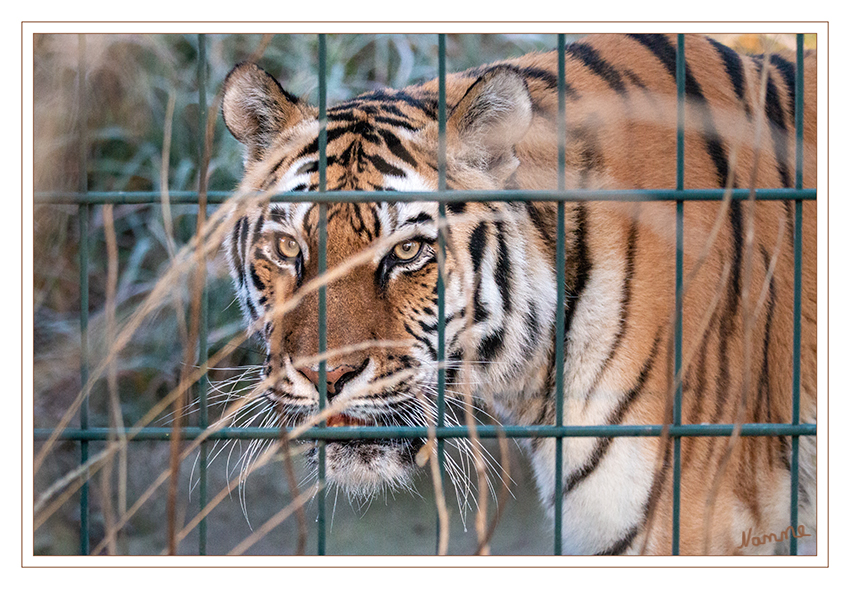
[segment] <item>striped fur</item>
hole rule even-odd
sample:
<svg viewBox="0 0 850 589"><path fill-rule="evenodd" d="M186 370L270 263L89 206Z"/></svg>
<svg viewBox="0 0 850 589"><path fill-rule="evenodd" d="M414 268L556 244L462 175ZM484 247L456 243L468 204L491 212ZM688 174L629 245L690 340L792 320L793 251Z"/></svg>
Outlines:
<svg viewBox="0 0 850 589"><path fill-rule="evenodd" d="M566 204L565 364L554 366L556 205L549 203L469 203L449 204L446 267L446 340L450 391L471 390L505 423L531 425L555 423L554 371L565 371L565 424L663 424L670 371L670 319L674 301L675 203L586 202ZM437 374L436 203L387 203L329 204L327 259L331 271L362 251L361 261L327 286L328 349L376 341L408 342L400 346L360 349L329 359L327 371L344 375L331 387L330 404L343 412L332 424L423 425L432 420ZM791 419L793 252L793 218L787 202L759 202L754 209L752 242L748 241L749 205L734 201L719 222L719 236L687 289L684 301L683 422L732 423L744 399L744 422L787 422ZM673 188L675 180L675 36L662 35L598 35L566 47L566 187L620 189ZM687 36L685 188L791 187L794 167L794 60L786 56L747 57L704 37ZM557 55L544 52L448 76L447 179L448 189L552 189L557 187ZM310 376L316 365L294 366L317 351L318 294L298 291L317 275L317 204L258 205L236 221L226 248L241 305L266 345L270 392L287 424L296 424L317 411L318 395ZM672 462L657 438L565 438L564 443L563 541L566 553L586 554L670 553ZM373 91L328 109L328 190L410 191L437 190L437 81L401 89ZM318 111L285 92L273 78L252 64L242 64L227 78L222 112L229 129L246 147L245 190L310 191L318 189ZM790 444L787 438L756 437L739 440L717 494L707 552L715 554L773 552L776 545L740 548L742 532L777 533L789 525ZM421 440L329 443L327 468L330 481L363 494L409 481ZM706 503L728 441L722 438L687 438L682 443L681 553L702 554ZM804 204L801 416L805 423L816 419L816 204ZM695 266L723 204L685 203L684 275ZM816 186L816 56L809 54L805 70L804 186ZM527 444L543 506L550 512L554 501L554 441L536 438ZM801 522L812 534L815 528L815 440L801 438ZM399 260L393 246L411 239L421 247L412 261ZM281 237L296 239L302 253L285 259L275 245ZM297 308L273 317L274 308L303 293ZM758 104L759 77L768 68L765 107ZM758 120L764 120L760 145L755 145ZM369 391L370 382L401 377Z"/></svg>

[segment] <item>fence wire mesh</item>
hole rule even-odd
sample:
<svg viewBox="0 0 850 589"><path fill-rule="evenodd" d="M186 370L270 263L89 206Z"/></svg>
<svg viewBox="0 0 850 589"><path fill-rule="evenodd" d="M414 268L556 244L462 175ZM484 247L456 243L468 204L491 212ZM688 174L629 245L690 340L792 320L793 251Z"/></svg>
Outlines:
<svg viewBox="0 0 850 589"><path fill-rule="evenodd" d="M110 445L158 443L179 439L198 442L189 484L198 486L198 509L193 519L198 554L209 553L208 513L211 508L209 463L222 441L248 442L257 448L271 447L290 430L245 420L245 425L213 426L209 408L221 400L221 394L211 390L206 367L222 356L221 342L239 332L238 320L222 328L209 283L197 293L197 325L180 325L182 342L191 344L176 387L197 399L197 422L193 425L176 421L169 427L157 426L140 414L124 415L119 421L146 424L121 431L94 414L88 394L103 387L103 367L110 363L92 355L91 279L103 272L100 237L93 232L91 220L102 215L100 209L111 205L172 207L180 213L179 226L172 229L187 239L186 256L199 244L189 235L202 235L211 225L205 225L206 207L211 207L211 219L232 196L232 191L208 189L207 179L228 163L218 160L210 170L216 111L211 111L206 88L219 80L208 76L210 58L221 60L221 55L209 55L206 34L183 42L181 59L196 61L196 101L193 140L198 142L197 163L178 162L176 171L182 179L180 190L168 190L167 161L165 190L133 189L130 182L105 190L102 183L90 191L91 178L101 172L91 143L119 148L120 128L99 129L94 139L85 123L77 124L77 187L36 192L35 204L46 207L75 206L79 230L79 369L82 392L70 406L76 407L77 425L67 420L35 428L37 471L46 456L38 451L55 443L72 444L79 449L79 468L69 489L76 489L80 554L98 553L110 547L102 515L98 515L99 545L92 550L91 476L104 465L104 461L89 462ZM795 185L793 189L755 189L755 200L788 200L794 204L794 262L793 417L791 423L682 424L682 379L677 379L672 424L573 426L563 424L564 386L563 371L556 371L556 422L549 426L474 425L474 435L484 440L535 438L555 438L556 444L552 553L561 555L563 439L577 437L671 437L673 445L673 475L672 554L679 553L681 442L687 437L791 436L791 502L790 525L796 529L798 516L799 437L816 435L816 425L800 422L800 340L802 265L802 202L816 199L816 190L802 188L803 78L804 35L797 35ZM676 274L674 373L679 375L682 365L682 315L684 206L687 201L720 201L728 191L717 189L686 190L684 161L686 54L685 35L679 35L676 56L678 109L676 189L668 190L566 190L564 162L566 115L564 55L567 35L557 35L559 160L558 189L549 191L446 191L446 34L437 35L439 94L438 192L393 193L387 200L406 202L424 200L440 202L439 261L445 256L444 222L448 203L492 201L557 201L557 270L556 366L564 363L565 201L676 201ZM325 508L338 498L329 496L325 483L325 441L401 438L435 438L439 460L438 479L446 480L445 440L470 437L470 425L446 425L445 291L441 264L438 282L438 351L437 417L435 427L329 427L324 420L299 434L299 439L319 441L316 497L289 497L294 502L314 502L317 510L310 534L317 555L329 553L329 529L338 532ZM342 74L329 60L327 37L320 33L312 44L317 56L319 126L319 189L309 197L319 204L319 274L326 273L327 213L329 203L374 201L375 193L327 191L326 170L328 79ZM80 34L77 45L76 101L78 121L86 121L89 110L94 108L86 80L93 49L88 37ZM319 355L328 351L325 285L319 287ZM319 361L319 409L327 405L326 360ZM269 194L272 202L302 202L303 193ZM749 188L730 191L733 201L751 198ZM446 522L435 516L438 551ZM125 503L117 509L124 525L132 516ZM184 313L193 300L177 300L177 315ZM121 380L124 399L133 394L130 380ZM162 94L174 80L165 75L158 89ZM133 236L144 240L145 227L132 227ZM175 238L167 232L155 237L171 244ZM197 189L187 188L192 175L200 179ZM186 459L185 445L176 445L181 462ZM288 505L279 517L290 516L297 508ZM125 292L127 302L134 303L141 297ZM790 539L791 554L797 554L796 537ZM110 342L97 341L98 349L109 348ZM185 477L173 476L174 483L185 484ZM99 39L93 51L104 51ZM122 320L132 321L134 316L126 312ZM391 36L375 43L394 42ZM92 249L98 250L93 268ZM152 453L165 459L161 449ZM142 368L156 372L157 365Z"/></svg>

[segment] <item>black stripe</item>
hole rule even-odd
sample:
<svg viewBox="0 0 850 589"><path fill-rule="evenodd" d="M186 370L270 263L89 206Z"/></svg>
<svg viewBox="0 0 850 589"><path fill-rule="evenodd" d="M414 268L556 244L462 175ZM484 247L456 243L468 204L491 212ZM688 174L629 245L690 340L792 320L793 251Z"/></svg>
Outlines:
<svg viewBox="0 0 850 589"><path fill-rule="evenodd" d="M481 284L480 269L487 238L487 224L484 222L480 222L473 231L470 237L468 249L471 258L476 279L476 288L473 296L474 312L474 322L480 322L485 321L488 316L488 312L484 307L480 297Z"/></svg>
<svg viewBox="0 0 850 589"><path fill-rule="evenodd" d="M765 410L765 423L772 423L772 411L770 399L770 393L771 389L770 376L769 348L773 316L775 309L776 298L775 279L775 275L770 278L768 289L768 297L766 303L766 315L763 340L762 363L761 371L759 377L758 394L756 402L757 410L763 401ZM766 249L762 245L761 250L765 271L769 271L770 257Z"/></svg>
<svg viewBox="0 0 850 589"><path fill-rule="evenodd" d="M664 485L672 463L671 459L672 447L671 438L665 444L661 470L655 470L649 494L643 508L643 515L641 525L646 526L649 522L649 512L658 502L665 485ZM657 521L653 521L655 526L659 525Z"/></svg>
<svg viewBox="0 0 850 589"><path fill-rule="evenodd" d="M526 200L525 206L530 219L532 223L541 236L545 243L549 243L554 241L549 230L549 224L545 219L543 213L538 208L536 204ZM553 247L553 254L554 252L554 245Z"/></svg>
<svg viewBox="0 0 850 589"><path fill-rule="evenodd" d="M448 211L454 214L462 214L465 212L467 204L464 202L451 202L446 205Z"/></svg>
<svg viewBox="0 0 850 589"><path fill-rule="evenodd" d="M566 53L571 56L579 60L589 69L595 74L601 78L616 92L620 95L627 95L627 90L619 73L613 66L601 57L596 50L588 45L581 43L574 43L566 46Z"/></svg>
<svg viewBox="0 0 850 589"><path fill-rule="evenodd" d="M525 334L525 348L530 357L534 350L539 336L540 326L536 308L533 304L529 306L528 311L525 316L525 323L526 327Z"/></svg>
<svg viewBox="0 0 850 589"><path fill-rule="evenodd" d="M258 313L249 295L246 294L244 298L246 306L247 306L252 322L257 320L259 317Z"/></svg>
<svg viewBox="0 0 850 589"><path fill-rule="evenodd" d="M782 108L776 87L768 71L765 105L765 112L767 117L772 124L770 129L774 144L774 152L776 159L777 170L783 187L788 189L792 186L788 166L788 152L786 128Z"/></svg>
<svg viewBox="0 0 850 589"><path fill-rule="evenodd" d="M247 217L243 217L241 220L242 224L240 230L240 237L241 259L243 263L247 257L247 244L248 236L249 222Z"/></svg>
<svg viewBox="0 0 850 589"><path fill-rule="evenodd" d="M625 69L621 71L625 77L634 85L640 89L646 91L647 87L640 77L632 71L628 69Z"/></svg>
<svg viewBox="0 0 850 589"><path fill-rule="evenodd" d="M609 555L622 555L631 545L638 533L640 528L640 524L636 524L626 532L627 533L608 548L595 554L598 556Z"/></svg>
<svg viewBox="0 0 850 589"><path fill-rule="evenodd" d="M437 354L436 350L428 339L416 333L405 323L404 326L406 331L415 339L426 346L427 351L432 362L437 360Z"/></svg>
<svg viewBox="0 0 850 589"><path fill-rule="evenodd" d="M558 79L556 75L549 71L544 69L532 67L526 67L522 68L517 68L516 71L526 78L534 79L545 83L548 89L553 89L557 87ZM571 86L565 93L568 95L575 93Z"/></svg>
<svg viewBox="0 0 850 589"><path fill-rule="evenodd" d="M434 219L429 214L424 212L420 212L416 217L405 220L400 226L401 227L408 225L418 224L423 223L434 223Z"/></svg>
<svg viewBox="0 0 850 589"><path fill-rule="evenodd" d="M703 403L707 395L706 365L708 350L708 344L711 336L714 332L718 322L719 315L717 310L715 310L703 335L697 355L697 360L695 368L687 373L687 385L685 387L690 393L694 399L694 403L691 407L689 414L688 423L700 423L700 417L702 410ZM692 373L695 382L691 383L690 379ZM686 462L689 455L685 455Z"/></svg>
<svg viewBox="0 0 850 589"><path fill-rule="evenodd" d="M331 121L336 122L340 121L355 122L362 119L360 119L354 114L353 109L351 110L333 109L335 110L329 110L327 114L329 123Z"/></svg>
<svg viewBox="0 0 850 589"><path fill-rule="evenodd" d="M796 92L796 66L779 55L773 54L770 57L770 63L776 67L783 79L785 85L785 89L788 97L787 102L787 111L789 112L788 123L788 127L793 127L795 123L795 110L796 106L795 102Z"/></svg>
<svg viewBox="0 0 850 589"><path fill-rule="evenodd" d="M593 395L605 371L622 342L628 322L631 298L631 289L634 276L634 262L637 237L637 222L633 220L630 227L627 239L626 256L626 266L624 274L620 304L620 312L619 323L615 338L609 350L606 358L589 391L589 396Z"/></svg>
<svg viewBox="0 0 850 589"><path fill-rule="evenodd" d="M372 118L376 122L391 125L394 127L400 127L410 131L417 131L420 127L415 126L403 118L378 115ZM383 130L379 128L379 132Z"/></svg>
<svg viewBox="0 0 850 589"><path fill-rule="evenodd" d="M282 224L288 223L290 210L289 207L276 206L272 206L269 210L270 220L277 223Z"/></svg>
<svg viewBox="0 0 850 589"><path fill-rule="evenodd" d="M244 259L240 252L240 235L242 223L246 221L246 217L241 217L234 226L231 237L230 248L230 253L233 265L237 272L237 278L238 286L241 287L244 283Z"/></svg>
<svg viewBox="0 0 850 589"><path fill-rule="evenodd" d="M718 186L725 188L728 176L728 161L724 144L718 138L718 134L706 100L700 85L690 71L686 58L685 71L685 92L702 114L703 137L707 151L715 166ZM630 34L629 36L642 44L654 54L665 67L675 81L676 75L676 51L665 35L657 34Z"/></svg>
<svg viewBox="0 0 850 589"><path fill-rule="evenodd" d="M256 290L261 291L265 290L265 285L260 278L256 272L254 264L249 264L250 275L252 283Z"/></svg>
<svg viewBox="0 0 850 589"><path fill-rule="evenodd" d="M495 223L498 246L498 258L494 278L500 293L505 319L512 309L511 290L511 267L510 258L504 232L504 224L500 221Z"/></svg>
<svg viewBox="0 0 850 589"><path fill-rule="evenodd" d="M731 247L732 261L731 275L727 289L725 311L721 317L718 336L719 375L718 373L715 399L715 409L710 422L718 423L727 402L730 383L728 351L729 339L733 337L740 296L743 247L743 225L740 201L733 201L730 205L730 224L732 232L732 243Z"/></svg>
<svg viewBox="0 0 850 589"><path fill-rule="evenodd" d="M310 207L304 214L302 221L302 229L305 235L310 235L312 226L309 220L312 210L317 206L314 202Z"/></svg>
<svg viewBox="0 0 850 589"><path fill-rule="evenodd" d="M379 173L386 176L386 175L403 178L407 178L405 172L389 163L377 154L371 155L364 153L363 157L371 162Z"/></svg>
<svg viewBox="0 0 850 589"><path fill-rule="evenodd" d="M661 333L657 334L652 347L646 359L635 384L621 401L605 423L609 425L619 425L622 421L630 406L642 391L646 381L656 359ZM596 469L606 454L614 438L599 438L591 454L590 459L578 469L571 472L564 485L564 497L572 491Z"/></svg>
<svg viewBox="0 0 850 589"><path fill-rule="evenodd" d="M427 333L431 333L436 331L438 327L437 323L429 324L421 320L417 320L418 325L422 328L423 332Z"/></svg>
<svg viewBox="0 0 850 589"><path fill-rule="evenodd" d="M356 97L339 106L339 108L347 107L349 108L358 106L371 101L375 101L380 102L383 108L388 109L392 106L392 103L403 103L409 106L420 110L426 113L431 117L436 110L436 101L429 100L427 97L417 98L403 91L385 89L381 89L363 94L363 95Z"/></svg>
<svg viewBox="0 0 850 589"><path fill-rule="evenodd" d="M345 126L343 127L338 127L327 130L327 146L329 146L334 140L347 133L351 130L351 126ZM303 148L294 159L297 160L307 155L312 155L318 153L318 136L313 141ZM331 164L331 158L328 158L328 164Z"/></svg>
<svg viewBox="0 0 850 589"><path fill-rule="evenodd" d="M353 218L352 225L355 232L365 234L370 243L376 236L372 232L367 223L360 208L364 206L368 207L370 205L350 203Z"/></svg>
<svg viewBox="0 0 850 589"><path fill-rule="evenodd" d="M485 361L492 361L499 352L504 346L504 329L500 329L492 334L490 334L483 338L478 347L478 354L479 358Z"/></svg>
<svg viewBox="0 0 850 589"><path fill-rule="evenodd" d="M256 243L258 241L265 222L265 218L266 210L261 211L255 224L252 233L252 243Z"/></svg>
<svg viewBox="0 0 850 589"><path fill-rule="evenodd" d="M576 309L585 289L592 267L589 257L587 242L587 211L585 203L580 203L576 208L576 220L573 232L573 246L567 254L567 259L575 262L573 268L572 285L567 290L569 302L565 311L564 338L568 338Z"/></svg>
<svg viewBox="0 0 850 589"><path fill-rule="evenodd" d="M743 61L738 53L713 39L708 38L708 40L720 56L723 61L727 75L738 99L743 104L748 120L751 116L750 106L745 96L746 90L746 81L744 75Z"/></svg>
<svg viewBox="0 0 850 589"><path fill-rule="evenodd" d="M380 218L378 214L377 205L370 206L370 211L372 218L375 235L377 237L381 235L382 228L382 224Z"/></svg>
<svg viewBox="0 0 850 589"><path fill-rule="evenodd" d="M479 78L485 74L498 69L509 70L523 77L528 81L529 79L539 81L545 84L546 88L550 90L558 88L558 79L557 75L548 70L534 67L520 67L510 64L500 63L500 64L489 66L481 66L462 72L462 76ZM565 96L573 98L577 96L575 89L565 80Z"/></svg>
<svg viewBox="0 0 850 589"><path fill-rule="evenodd" d="M418 166L415 159L404 146L398 138L390 131L383 129L378 129L378 132L383 139L389 149L396 157L405 162L413 168L416 169Z"/></svg>
<svg viewBox="0 0 850 589"><path fill-rule="evenodd" d="M360 139L374 145L380 145L380 138L375 129L369 122L360 119L351 129L352 133L359 136Z"/></svg>
<svg viewBox="0 0 850 589"><path fill-rule="evenodd" d="M602 128L602 123L596 116L592 115L581 124L577 125L570 129L570 139L579 149L579 156L576 166L579 173L579 188L587 188L590 172L603 169L604 165L603 151L600 147L599 138L594 129Z"/></svg>

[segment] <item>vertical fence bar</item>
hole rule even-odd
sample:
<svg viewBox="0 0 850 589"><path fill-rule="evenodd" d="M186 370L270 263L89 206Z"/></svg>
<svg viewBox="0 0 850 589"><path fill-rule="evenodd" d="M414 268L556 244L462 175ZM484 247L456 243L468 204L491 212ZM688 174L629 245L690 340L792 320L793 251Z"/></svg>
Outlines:
<svg viewBox="0 0 850 589"><path fill-rule="evenodd" d="M682 362L682 312L683 250L684 200L676 200L676 257L675 266L674 373L675 393L673 407L673 425L677 426L681 424L681 412L682 380L680 375ZM677 115L676 190L684 191L684 135L685 97L685 41L684 34L678 34L677 39L676 68L677 96ZM679 555L681 476L681 437L674 437L673 441L672 554Z"/></svg>
<svg viewBox="0 0 850 589"><path fill-rule="evenodd" d="M446 249L444 227L446 216L446 207L442 201L439 205L438 246L438 273L437 286L438 308L438 350L437 427L443 427L445 422L445 304L444 262ZM438 190L442 193L447 189L446 178L446 64L445 56L446 50L446 34L438 34L438 41L438 168ZM441 481L445 481L445 468L444 441L441 437L437 439L437 447L439 470ZM439 552L439 541L441 533L441 524L438 516L437 521L437 548Z"/></svg>
<svg viewBox="0 0 850 589"><path fill-rule="evenodd" d="M85 389L89 379L88 321L89 317L89 281L88 277L89 255L89 223L90 205L79 205L79 223L80 239L79 244L80 278L81 380L81 388ZM78 133L78 158L79 170L78 189L81 194L88 192L87 169L87 108L85 82L86 76L86 50L85 35L79 34L78 39L78 79L77 96L79 124ZM80 490L80 553L86 556L89 552L89 489L88 470L82 476L87 477ZM80 409L80 426L83 431L89 427L89 400L88 396L83 399ZM89 442L83 439L80 443L81 463L87 462L89 458Z"/></svg>
<svg viewBox="0 0 850 589"><path fill-rule="evenodd" d="M318 34L319 76L319 135L318 139L319 161L319 191L325 191L327 184L326 172L327 122L326 104L327 100L326 71L326 34ZM326 450L324 441L319 441L318 446L319 461L318 466L318 507L317 530L318 534L317 551L320 556L326 553L325 520L326 489L325 488ZM326 272L327 224L327 204L323 202L319 206L318 237L318 273L321 277ZM319 333L318 352L321 356L326 351L327 345L326 286L320 286L318 294L318 327ZM319 392L319 411L324 410L327 402L326 361L322 359L319 364L318 388ZM319 425L324 428L327 422L323 420Z"/></svg>
<svg viewBox="0 0 850 589"><path fill-rule="evenodd" d="M199 193L204 193L206 189L206 167L202 164L207 161L206 144L207 107L206 102L206 39L204 34L198 34L198 62L197 69L199 124ZM205 284L202 294L199 322L198 362L201 367L208 361L208 291ZM208 490L207 485L208 445L205 440L200 446L199 467L199 508L202 512L206 506ZM209 423L208 408L208 373L201 376L197 385L199 401L199 427L203 430L207 428ZM203 518L199 523L199 555L205 555L207 547L207 519Z"/></svg>
<svg viewBox="0 0 850 589"><path fill-rule="evenodd" d="M565 267L565 201L558 201L557 206L556 278L557 295L556 302L555 378L556 398L555 425L559 427L563 426L564 386L564 375ZM558 34L558 190L565 190L565 152L566 130L565 93L565 34ZM554 555L562 554L563 483L563 437L559 436L555 440L555 457L554 520Z"/></svg>
<svg viewBox="0 0 850 589"><path fill-rule="evenodd" d="M802 270L802 200L798 199L795 201L794 268L793 339L792 425L798 425L800 421L800 390L801 304ZM798 34L796 39L797 43L797 61L795 85L795 189L803 189L803 164L802 141L803 135L804 81L803 34ZM798 521L799 450L799 436L793 435L792 440L791 473L791 514L791 525L796 533ZM791 533L789 548L790 554L798 555L797 537Z"/></svg>

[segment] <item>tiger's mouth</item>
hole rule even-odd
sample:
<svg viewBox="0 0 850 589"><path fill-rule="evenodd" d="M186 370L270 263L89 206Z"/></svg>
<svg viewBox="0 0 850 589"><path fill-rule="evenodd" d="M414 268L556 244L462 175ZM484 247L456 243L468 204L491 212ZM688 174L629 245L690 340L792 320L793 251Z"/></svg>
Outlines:
<svg viewBox="0 0 850 589"><path fill-rule="evenodd" d="M410 488L417 467L415 460L416 453L424 444L424 440L413 438L365 439L356 437L356 432L352 432L351 438L327 440L325 444L326 457L325 461L327 482L341 488L351 497L368 498L388 489L397 489ZM327 428L350 427L373 427L390 426L381 422L380 418L369 419L345 413L330 415L326 420ZM318 465L318 443L306 453L307 462L314 468Z"/></svg>
<svg viewBox="0 0 850 589"><path fill-rule="evenodd" d="M373 425L374 424L360 418L343 413L335 414L326 419L327 427L359 427Z"/></svg>

